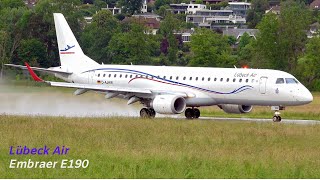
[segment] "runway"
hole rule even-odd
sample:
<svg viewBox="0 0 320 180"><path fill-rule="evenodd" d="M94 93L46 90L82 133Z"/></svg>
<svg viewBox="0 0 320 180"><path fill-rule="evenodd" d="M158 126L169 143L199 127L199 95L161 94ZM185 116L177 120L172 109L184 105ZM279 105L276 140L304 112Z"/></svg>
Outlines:
<svg viewBox="0 0 320 180"><path fill-rule="evenodd" d="M198 119L204 120L208 120L225 121L242 121L259 122L279 123L292 124L296 124L309 125L313 125L320 124L320 120L305 120L287 119L282 119L282 121L280 122L273 122L271 118L269 119L250 118L232 118L214 117L201 117Z"/></svg>

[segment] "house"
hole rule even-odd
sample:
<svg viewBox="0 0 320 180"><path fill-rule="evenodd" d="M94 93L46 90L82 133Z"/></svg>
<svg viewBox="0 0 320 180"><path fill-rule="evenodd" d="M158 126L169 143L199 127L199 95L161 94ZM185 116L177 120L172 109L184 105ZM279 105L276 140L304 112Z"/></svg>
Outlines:
<svg viewBox="0 0 320 180"><path fill-rule="evenodd" d="M120 14L121 14L121 8L119 8L115 6L111 7L113 6L109 6L107 3L107 8L101 8L101 10L107 10L111 11L113 15Z"/></svg>
<svg viewBox="0 0 320 180"><path fill-rule="evenodd" d="M37 0L24 0L24 2L27 7L32 9L33 8L34 8L37 2Z"/></svg>
<svg viewBox="0 0 320 180"><path fill-rule="evenodd" d="M319 10L320 8L320 0L315 0L308 6L312 9L315 10Z"/></svg>
<svg viewBox="0 0 320 180"><path fill-rule="evenodd" d="M182 4L170 4L170 11L175 14L187 14L188 5L190 4L180 3Z"/></svg>
<svg viewBox="0 0 320 180"><path fill-rule="evenodd" d="M200 4L188 4L183 3L179 4L170 4L170 8L172 8L169 10L175 14L193 14L198 10L202 10L206 9L206 5Z"/></svg>
<svg viewBox="0 0 320 180"><path fill-rule="evenodd" d="M224 29L228 27L236 27L239 25L244 24L246 23L246 19L244 17L240 16L234 15L234 12L231 10L197 10L195 14L191 14L186 16L186 22L189 22L194 24L199 27L204 27L212 29Z"/></svg>
<svg viewBox="0 0 320 180"><path fill-rule="evenodd" d="M194 32L194 31L193 27L192 29L186 29L175 32L174 33L174 34L179 35L180 35L183 43L188 42L192 41L191 40L191 37Z"/></svg>
<svg viewBox="0 0 320 180"><path fill-rule="evenodd" d="M202 4L216 4L226 1L226 0L202 0ZM227 0L229 2L236 2L239 0ZM195 3L197 1L195 0L191 0L192 3Z"/></svg>
<svg viewBox="0 0 320 180"><path fill-rule="evenodd" d="M225 8L228 9L229 9L233 11L234 15L245 17L246 17L247 13L247 12L251 7L251 3L245 2L229 2L227 7Z"/></svg>
<svg viewBox="0 0 320 180"><path fill-rule="evenodd" d="M244 33L246 33L251 37L255 39L256 39L256 36L259 31L258 29L227 29L223 30L223 35L226 36L232 36L236 38L238 41Z"/></svg>
<svg viewBox="0 0 320 180"><path fill-rule="evenodd" d="M274 6L264 12L267 13L273 13L277 15L281 15L280 14L281 7L277 5L275 6Z"/></svg>
<svg viewBox="0 0 320 180"><path fill-rule="evenodd" d="M160 21L162 17L158 15L153 13L147 12L148 13L135 14L131 16L133 17L137 17L150 18L154 18L158 21Z"/></svg>
<svg viewBox="0 0 320 180"><path fill-rule="evenodd" d="M316 22L312 24L311 23L309 31L307 31L307 36L308 38L312 38L319 35L320 24L317 22Z"/></svg>
<svg viewBox="0 0 320 180"><path fill-rule="evenodd" d="M121 21L124 23L129 22L135 22L139 24L143 25L148 29L145 32L145 34L151 34L155 35L160 28L160 21L153 17L137 16L133 16L131 17L127 17Z"/></svg>

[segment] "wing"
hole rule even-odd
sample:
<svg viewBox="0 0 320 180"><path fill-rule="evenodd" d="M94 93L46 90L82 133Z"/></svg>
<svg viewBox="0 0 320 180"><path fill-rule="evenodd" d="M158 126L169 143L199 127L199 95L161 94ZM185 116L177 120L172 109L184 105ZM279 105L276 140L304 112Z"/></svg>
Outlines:
<svg viewBox="0 0 320 180"><path fill-rule="evenodd" d="M97 84L86 84L72 83L58 82L54 82L46 81L49 85L53 86L60 87L74 88L91 90L98 91L109 91L123 93L135 93L148 94L152 94L152 91L138 88L127 88L115 86L108 86Z"/></svg>
<svg viewBox="0 0 320 180"><path fill-rule="evenodd" d="M68 75L72 74L72 72L67 72L59 69L59 67L47 68L31 67L28 65L32 70L43 72L52 73L56 73ZM27 66L26 64L26 66L11 64L5 64L5 66L16 67L14 68L28 69Z"/></svg>

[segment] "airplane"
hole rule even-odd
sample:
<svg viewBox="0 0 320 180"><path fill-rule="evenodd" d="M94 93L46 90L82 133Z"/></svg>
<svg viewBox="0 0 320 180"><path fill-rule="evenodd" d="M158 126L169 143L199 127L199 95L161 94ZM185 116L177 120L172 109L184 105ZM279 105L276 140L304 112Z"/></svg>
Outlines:
<svg viewBox="0 0 320 180"><path fill-rule="evenodd" d="M54 13L54 19L59 51L60 60L61 66L48 68L31 67L25 62L26 66L10 64L5 64L8 66L16 67L28 70L32 77L35 81L47 83L51 86L71 88L76 88L74 95L80 95L89 91L95 91L104 94L106 99L118 97L127 100L128 105L139 102L144 106L140 111L140 117L145 118L154 118L157 114L179 114L183 113L187 119L196 119L200 117L200 111L197 107L206 106L212 106L216 105L227 113L248 113L252 110L254 105L265 106L270 106L274 112L273 121L277 122L281 122L280 110L284 110L286 106L295 106L307 104L313 101L313 97L309 90L292 75L283 71L266 69L189 67L150 66L136 65L109 65L99 64L84 54L65 18L62 13ZM67 82L58 82L46 81L38 77L34 71L37 71L52 74Z"/></svg>

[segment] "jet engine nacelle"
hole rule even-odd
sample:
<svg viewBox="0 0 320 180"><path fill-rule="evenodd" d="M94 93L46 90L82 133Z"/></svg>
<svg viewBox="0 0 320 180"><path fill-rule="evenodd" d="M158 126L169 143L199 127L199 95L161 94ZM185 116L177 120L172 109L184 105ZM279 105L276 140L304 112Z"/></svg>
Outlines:
<svg viewBox="0 0 320 180"><path fill-rule="evenodd" d="M249 113L252 109L253 107L250 105L240 105L226 104L222 104L224 105L219 105L220 108L227 113L232 113L236 114Z"/></svg>
<svg viewBox="0 0 320 180"><path fill-rule="evenodd" d="M180 96L174 95L157 95L153 101L151 102L151 106L157 113L164 114L178 114L183 113L186 108L186 102L184 98Z"/></svg>

